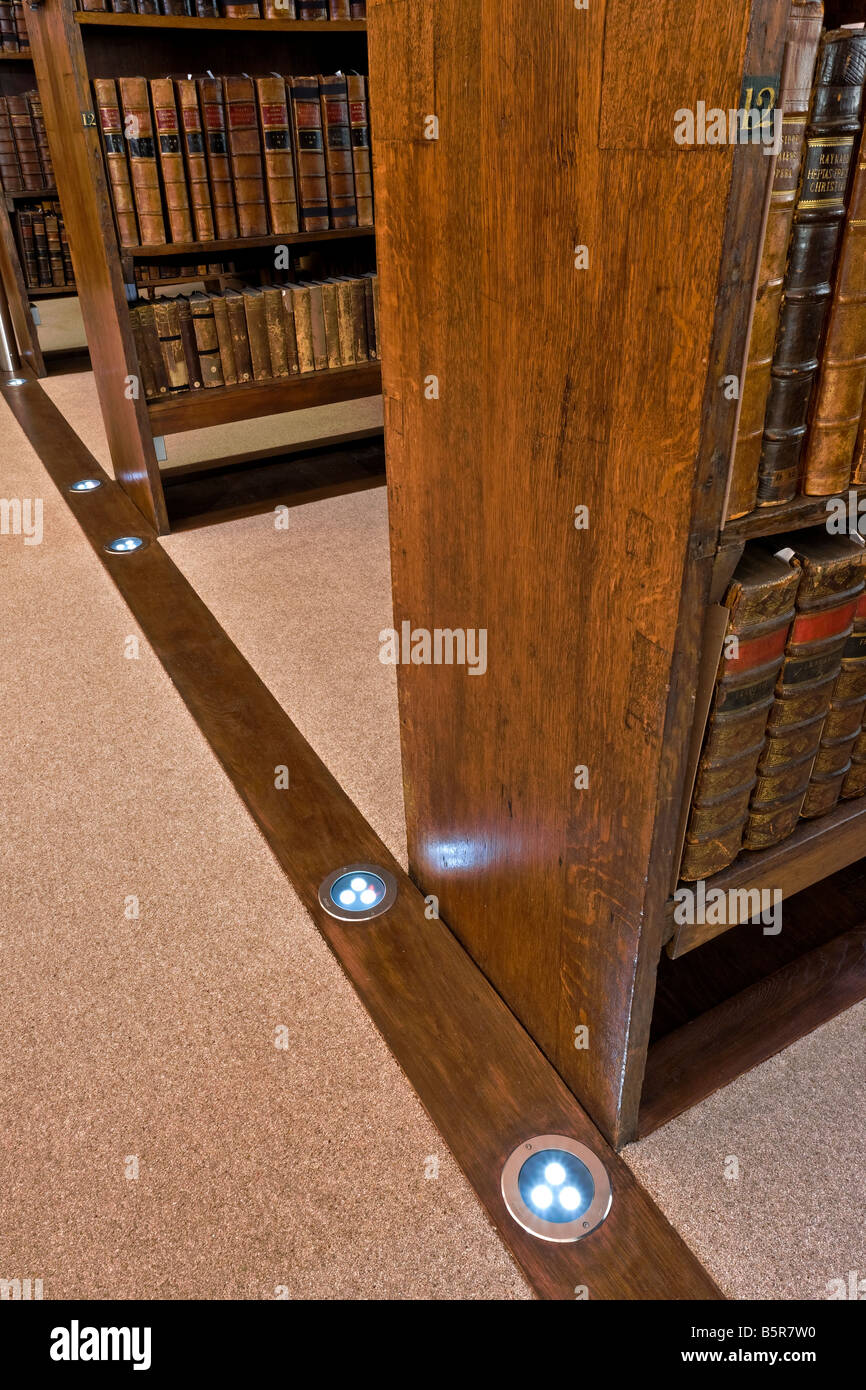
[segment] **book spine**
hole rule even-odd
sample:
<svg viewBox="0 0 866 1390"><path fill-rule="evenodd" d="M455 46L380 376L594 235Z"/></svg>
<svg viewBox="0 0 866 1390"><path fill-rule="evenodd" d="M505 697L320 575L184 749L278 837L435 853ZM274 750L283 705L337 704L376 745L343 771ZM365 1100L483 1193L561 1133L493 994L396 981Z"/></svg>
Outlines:
<svg viewBox="0 0 866 1390"><path fill-rule="evenodd" d="M352 18L351 7L351 0L329 0L329 18L336 21L349 20Z"/></svg>
<svg viewBox="0 0 866 1390"><path fill-rule="evenodd" d="M355 277L350 279L352 312L353 349L356 362L362 362L369 359L366 323L366 300L364 283L362 278Z"/></svg>
<svg viewBox="0 0 866 1390"><path fill-rule="evenodd" d="M338 307L337 298L337 286L331 281L321 283L321 289L326 340L327 364L329 368L336 368L342 365L340 345Z"/></svg>
<svg viewBox="0 0 866 1390"><path fill-rule="evenodd" d="M284 78L277 76L268 76L255 79L264 156L268 207L272 232L278 234L291 234L299 231L295 176Z"/></svg>
<svg viewBox="0 0 866 1390"><path fill-rule="evenodd" d="M120 110L115 82L111 79L95 79L93 83L95 101L99 114L101 134L110 190L119 240L122 247L131 247L139 245L139 240L134 201Z"/></svg>
<svg viewBox="0 0 866 1390"><path fill-rule="evenodd" d="M287 362L290 375L297 375L299 371L299 364L292 293L290 287L284 285L280 287L283 311L283 320Z"/></svg>
<svg viewBox="0 0 866 1390"><path fill-rule="evenodd" d="M225 18L230 19L255 19L260 18L260 9L258 3L242 3L238 4L224 3L223 7Z"/></svg>
<svg viewBox="0 0 866 1390"><path fill-rule="evenodd" d="M340 353L343 366L352 365L356 362L355 351L355 336L353 320L353 303L351 286L348 280L342 279L335 280L337 295L338 324L340 340Z"/></svg>
<svg viewBox="0 0 866 1390"><path fill-rule="evenodd" d="M819 54L800 187L796 206L766 413L758 485L758 505L773 505L791 500L796 495L811 394L818 365L819 351L832 289L831 281L845 210L851 163L860 126L859 115L866 69L866 33L839 29L825 36Z"/></svg>
<svg viewBox="0 0 866 1390"><path fill-rule="evenodd" d="M285 327L281 289L277 286L269 286L262 289L265 323L269 354L271 375L275 378L288 377L289 371L286 344Z"/></svg>
<svg viewBox="0 0 866 1390"><path fill-rule="evenodd" d="M323 125L329 210L331 223L334 228L357 226L358 220L355 196L355 185L346 78L339 76L319 76L319 83Z"/></svg>
<svg viewBox="0 0 866 1390"><path fill-rule="evenodd" d="M351 19L366 19L367 15L366 0L351 0Z"/></svg>
<svg viewBox="0 0 866 1390"><path fill-rule="evenodd" d="M198 350L190 302L186 295L178 294L174 300L178 310L181 339L187 370L189 388L193 390L201 389L203 384L202 371Z"/></svg>
<svg viewBox="0 0 866 1390"><path fill-rule="evenodd" d="M13 7L11 0L3 0L0 4L0 50L7 53L19 51L19 42Z"/></svg>
<svg viewBox="0 0 866 1390"><path fill-rule="evenodd" d="M315 368L315 363L312 340L312 323L309 287L292 284L291 291L299 369L300 374L312 372Z"/></svg>
<svg viewBox="0 0 866 1390"><path fill-rule="evenodd" d="M23 183L6 97L0 96L0 179L5 192L16 192L23 191Z"/></svg>
<svg viewBox="0 0 866 1390"><path fill-rule="evenodd" d="M145 351L153 377L157 398L167 395L169 391L169 382L155 317L153 304L145 302L139 305L139 327Z"/></svg>
<svg viewBox="0 0 866 1390"><path fill-rule="evenodd" d="M324 317L324 306L320 284L308 284L309 293L311 336L311 341L314 369L319 371L328 369L328 355L326 329Z"/></svg>
<svg viewBox="0 0 866 1390"><path fill-rule="evenodd" d="M224 78L224 88L228 130L228 140L240 237L268 235L268 225L260 135L256 108L255 91L252 79L241 75Z"/></svg>
<svg viewBox="0 0 866 1390"><path fill-rule="evenodd" d="M242 296L246 315L247 331L252 367L253 379L257 381L271 379L271 369L265 312L264 299L261 290L256 288L246 288Z"/></svg>
<svg viewBox="0 0 866 1390"><path fill-rule="evenodd" d="M835 684L812 773L801 812L801 818L812 818L823 815L832 810L840 798L845 780L852 767L852 754L862 730L866 699L866 596L862 593L854 616L854 629L843 651L841 669Z"/></svg>
<svg viewBox="0 0 866 1390"><path fill-rule="evenodd" d="M234 291L226 293L225 298L231 334L233 352L239 384L243 384L252 380L252 364L243 295Z"/></svg>
<svg viewBox="0 0 866 1390"><path fill-rule="evenodd" d="M150 85L163 185L165 206L167 211L171 241L185 243L192 241L193 235L178 115L172 78L151 79Z"/></svg>
<svg viewBox="0 0 866 1390"><path fill-rule="evenodd" d="M199 106L197 85L193 79L177 79L176 83L190 203L193 222L195 239L201 241L212 241L215 236L215 226L211 198L201 114Z"/></svg>
<svg viewBox="0 0 866 1390"><path fill-rule="evenodd" d="M33 210L33 227L35 250L38 273L38 282L41 287L48 287L52 285L52 276L44 214L41 208L37 206Z"/></svg>
<svg viewBox="0 0 866 1390"><path fill-rule="evenodd" d="M14 0L14 17L18 41L18 50L23 53L30 52L31 47L25 19L23 0Z"/></svg>
<svg viewBox="0 0 866 1390"><path fill-rule="evenodd" d="M224 384L229 385L237 384L238 376L227 306L225 297L214 295L212 299L214 323L218 344Z"/></svg>
<svg viewBox="0 0 866 1390"><path fill-rule="evenodd" d="M219 340L215 320L214 305L210 297L200 292L191 296L190 306L201 373L201 377L204 389L225 386Z"/></svg>
<svg viewBox="0 0 866 1390"><path fill-rule="evenodd" d="M18 227L21 246L25 277L28 287L36 287L39 283L38 268L36 260L33 224L33 213L23 208L18 215Z"/></svg>
<svg viewBox="0 0 866 1390"><path fill-rule="evenodd" d="M140 370L142 388L146 400L158 399L159 393L147 343L142 328L142 311L146 306L139 304L130 307L130 322Z"/></svg>
<svg viewBox="0 0 866 1390"><path fill-rule="evenodd" d="M24 94L7 96L7 106L24 187L25 191L40 191L44 186L35 133L32 122L29 105Z"/></svg>
<svg viewBox="0 0 866 1390"><path fill-rule="evenodd" d="M328 0L297 0L298 17L302 20L313 21L325 21L329 20L328 5Z"/></svg>
<svg viewBox="0 0 866 1390"><path fill-rule="evenodd" d="M364 279L365 303L368 350L369 360L377 360L379 355L375 319L375 275L366 275Z"/></svg>
<svg viewBox="0 0 866 1390"><path fill-rule="evenodd" d="M205 137L205 147L211 186L212 202L217 239L234 239L239 235L228 146L225 112L222 88L218 78L201 78L198 83Z"/></svg>
<svg viewBox="0 0 866 1390"><path fill-rule="evenodd" d="M347 81L357 215L359 226L370 227L374 226L373 193L368 116L367 85L364 76L347 76Z"/></svg>
<svg viewBox="0 0 866 1390"><path fill-rule="evenodd" d="M53 185L55 180L45 126L41 100L37 90L26 94L36 141L43 185L48 186Z"/></svg>
<svg viewBox="0 0 866 1390"><path fill-rule="evenodd" d="M79 0L80 10L93 12L100 11L110 11L110 6L107 0Z"/></svg>
<svg viewBox="0 0 866 1390"><path fill-rule="evenodd" d="M218 0L195 0L194 9L195 15L200 18L219 18L219 7Z"/></svg>
<svg viewBox="0 0 866 1390"><path fill-rule="evenodd" d="M301 230L308 231L329 229L330 224L326 167L318 79L310 77L289 77L293 128L297 166L299 209Z"/></svg>
<svg viewBox="0 0 866 1390"><path fill-rule="evenodd" d="M176 301L169 299L159 299L153 304L154 321L159 340L160 351L168 386L168 394L176 394L189 388L189 376L181 333L179 307Z"/></svg>
<svg viewBox="0 0 866 1390"><path fill-rule="evenodd" d="M264 18L269 19L297 19L296 5L295 0L264 0Z"/></svg>
<svg viewBox="0 0 866 1390"><path fill-rule="evenodd" d="M152 121L148 93L147 80L143 78L119 78L118 84L127 139L130 173L142 244L166 244L166 234Z"/></svg>
<svg viewBox="0 0 866 1390"><path fill-rule="evenodd" d="M827 495L846 488L851 476L854 453L866 391L866 130L864 126L850 194L847 219L843 236L805 456L802 492L808 495Z"/></svg>
<svg viewBox="0 0 866 1390"><path fill-rule="evenodd" d="M52 286L61 287L65 285L65 275L58 219L56 213L51 209L50 204L43 205L43 209Z"/></svg>

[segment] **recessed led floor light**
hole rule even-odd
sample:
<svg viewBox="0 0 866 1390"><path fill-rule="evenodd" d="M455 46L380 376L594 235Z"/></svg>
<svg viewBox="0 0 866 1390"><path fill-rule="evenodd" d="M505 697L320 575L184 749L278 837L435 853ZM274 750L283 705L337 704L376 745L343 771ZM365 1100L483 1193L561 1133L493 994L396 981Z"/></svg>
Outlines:
<svg viewBox="0 0 866 1390"><path fill-rule="evenodd" d="M77 481L70 486L69 491L73 493L86 493L91 492L101 487L102 483L100 479L90 478L85 478Z"/></svg>
<svg viewBox="0 0 866 1390"><path fill-rule="evenodd" d="M328 914L342 921L366 921L383 914L393 905L397 895L397 883L393 875L381 867L364 863L346 865L328 875L320 886L318 895L320 904Z"/></svg>
<svg viewBox="0 0 866 1390"><path fill-rule="evenodd" d="M13 377L4 383L7 386L19 386L27 383L27 378Z"/></svg>
<svg viewBox="0 0 866 1390"><path fill-rule="evenodd" d="M597 1155L580 1143L564 1135L541 1135L521 1144L509 1157L503 1169L501 1184L504 1201L511 1216L527 1231L543 1239L555 1242L575 1242L603 1223L611 1207L612 1195L608 1174Z"/></svg>
<svg viewBox="0 0 866 1390"><path fill-rule="evenodd" d="M123 554L132 552L144 547L146 543L145 539L137 536L123 536L115 539L107 543L104 548L108 552L114 554Z"/></svg>

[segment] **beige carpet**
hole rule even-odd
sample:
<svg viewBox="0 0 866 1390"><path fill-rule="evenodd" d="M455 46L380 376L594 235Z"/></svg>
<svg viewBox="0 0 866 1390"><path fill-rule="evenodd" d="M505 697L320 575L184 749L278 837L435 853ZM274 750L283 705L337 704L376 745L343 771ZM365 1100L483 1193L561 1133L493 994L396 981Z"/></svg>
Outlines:
<svg viewBox="0 0 866 1390"><path fill-rule="evenodd" d="M0 712L3 784L0 860L2 991L0 1278L43 1278L45 1297L273 1298L279 1289L296 1298L526 1299L530 1293L155 658L143 642L138 660L123 656L134 622L2 403L3 495L44 498L45 536L41 546L24 547L22 537L0 536L0 652L5 687ZM440 1158L439 1179L424 1177L430 1155ZM132 896L139 900L139 918L124 915ZM274 1046L279 1027L289 1047Z"/></svg>

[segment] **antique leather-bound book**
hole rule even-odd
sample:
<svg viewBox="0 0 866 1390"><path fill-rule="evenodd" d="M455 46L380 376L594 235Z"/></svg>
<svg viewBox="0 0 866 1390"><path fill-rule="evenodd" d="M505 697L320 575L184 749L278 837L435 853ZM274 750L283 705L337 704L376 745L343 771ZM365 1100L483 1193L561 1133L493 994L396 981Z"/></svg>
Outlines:
<svg viewBox="0 0 866 1390"><path fill-rule="evenodd" d="M166 244L166 234L154 136L148 92L147 79L122 77L117 81L125 126L133 117L135 134L128 137L127 144L131 179L142 244Z"/></svg>
<svg viewBox="0 0 866 1390"><path fill-rule="evenodd" d="M320 76L319 80L323 125L329 209L332 227L357 226L357 211L355 197L354 169L349 120L347 82L344 76Z"/></svg>
<svg viewBox="0 0 866 1390"><path fill-rule="evenodd" d="M150 306L139 303L130 306L130 323L141 374L141 386L146 400L158 399L160 392L156 380L148 344L142 330L142 309Z"/></svg>
<svg viewBox="0 0 866 1390"><path fill-rule="evenodd" d="M329 0L329 18L332 20L350 20L352 17L350 0Z"/></svg>
<svg viewBox="0 0 866 1390"><path fill-rule="evenodd" d="M304 281L303 284L309 291L311 344L313 356L314 369L318 371L328 369L328 352L323 299L320 285L315 282Z"/></svg>
<svg viewBox="0 0 866 1390"><path fill-rule="evenodd" d="M299 371L302 375L313 371L315 367L312 339L312 325L309 287L293 283L286 287L291 294L298 359Z"/></svg>
<svg viewBox="0 0 866 1390"><path fill-rule="evenodd" d="M843 799L851 799L866 795L866 729L863 729L856 740L852 751L850 768L843 782L841 795Z"/></svg>
<svg viewBox="0 0 866 1390"><path fill-rule="evenodd" d="M326 20L330 18L328 10L328 0L297 0L298 18L304 20Z"/></svg>
<svg viewBox="0 0 866 1390"><path fill-rule="evenodd" d="M33 228L33 213L26 208L22 208L18 215L18 224L23 260L24 277L28 287L35 287L39 285L38 267L36 261Z"/></svg>
<svg viewBox="0 0 866 1390"><path fill-rule="evenodd" d="M809 407L830 296L836 255L844 218L852 159L860 128L860 111L866 67L866 32L842 29L826 34L819 50L801 181L795 211L764 428L758 490L758 505L771 505L791 500L797 493Z"/></svg>
<svg viewBox="0 0 866 1390"><path fill-rule="evenodd" d="M366 19L367 15L366 0L351 0L351 17L354 19Z"/></svg>
<svg viewBox="0 0 866 1390"><path fill-rule="evenodd" d="M268 19L297 19L296 0L284 0L278 5L276 0L263 0L263 9L264 17Z"/></svg>
<svg viewBox="0 0 866 1390"><path fill-rule="evenodd" d="M278 234L299 232L298 208L285 79L277 74L257 78L255 82L262 133L267 195L271 232Z"/></svg>
<svg viewBox="0 0 866 1390"><path fill-rule="evenodd" d="M23 183L6 97L0 96L0 176L4 190L9 193L23 191Z"/></svg>
<svg viewBox="0 0 866 1390"><path fill-rule="evenodd" d="M327 230L330 226L327 180L318 79L314 77L291 77L287 79L292 111L292 124L297 165L299 211L301 231Z"/></svg>
<svg viewBox="0 0 866 1390"><path fill-rule="evenodd" d="M202 384L204 388L220 387L225 385L222 368L220 348L215 321L213 302L210 296L199 291L194 291L190 296L189 304L195 335Z"/></svg>
<svg viewBox="0 0 866 1390"><path fill-rule="evenodd" d="M704 739L688 822L680 878L690 882L725 868L739 853L758 761L765 739L766 725L793 615L799 575L790 565L756 546L747 546L733 576L723 604L730 610L727 629Z"/></svg>
<svg viewBox="0 0 866 1390"><path fill-rule="evenodd" d="M366 79L361 75L347 75L347 86L355 184L355 195L359 227L370 227L374 225L372 180Z"/></svg>
<svg viewBox="0 0 866 1390"><path fill-rule="evenodd" d="M842 240L805 453L802 490L806 495L825 495L844 490L849 484L866 389L866 129L864 125L849 197L847 218Z"/></svg>
<svg viewBox="0 0 866 1390"><path fill-rule="evenodd" d="M219 5L218 0L194 0L195 15L201 18L219 18Z"/></svg>
<svg viewBox="0 0 866 1390"><path fill-rule="evenodd" d="M866 590L860 597L854 620L854 629L843 651L842 668L836 682L801 814L805 818L821 816L834 808L840 796L845 779L852 766L851 756L862 729L866 700Z"/></svg>
<svg viewBox="0 0 866 1390"><path fill-rule="evenodd" d="M172 299L156 299L153 306L154 321L159 340L160 350L168 383L168 394L174 394L189 389L189 376L182 338L178 303Z"/></svg>
<svg viewBox="0 0 866 1390"><path fill-rule="evenodd" d="M343 366L352 365L356 362L356 338L353 321L353 299L350 281L343 277L331 277L337 292L338 325L340 340L340 351Z"/></svg>
<svg viewBox="0 0 866 1390"><path fill-rule="evenodd" d="M138 304L138 322L144 353L149 363L158 396L166 395L169 390L169 381L156 324L153 304L145 301ZM144 376L144 365L140 363L142 370Z"/></svg>
<svg viewBox="0 0 866 1390"><path fill-rule="evenodd" d="M243 294L231 289L226 289L224 297L231 334L233 351L239 383L243 384L252 380L252 363Z"/></svg>
<svg viewBox="0 0 866 1390"><path fill-rule="evenodd" d="M793 0L789 19L778 102L782 115L781 147L776 159L759 271L749 345L727 511L728 519L744 515L755 509L765 414L792 222L805 143L805 133L824 8L821 0Z"/></svg>
<svg viewBox="0 0 866 1390"><path fill-rule="evenodd" d="M251 78L244 76L231 76L223 79L227 120L229 150L240 237L267 235L269 229L266 204L261 140L256 107L254 83Z"/></svg>
<svg viewBox="0 0 866 1390"><path fill-rule="evenodd" d="M271 379L271 369L264 300L261 289L254 287L248 287L243 290L242 295L245 310L253 379L257 381Z"/></svg>
<svg viewBox="0 0 866 1390"><path fill-rule="evenodd" d="M48 186L53 185L55 181L54 172L47 137L41 100L38 91L32 91L25 94L29 106L40 164L43 185Z"/></svg>
<svg viewBox="0 0 866 1390"><path fill-rule="evenodd" d="M767 726L767 740L758 765L758 780L752 798L743 841L744 849L763 849L784 839L796 828L841 664L843 650L853 631L853 621L862 589L862 546L845 536L831 536L821 527L793 535L782 554L791 555L791 563L801 574L797 597L797 614L791 628Z"/></svg>
<svg viewBox="0 0 866 1390"><path fill-rule="evenodd" d="M189 297L178 293L173 299L177 307L182 345L187 369L189 388L193 390L202 389L203 381L195 330Z"/></svg>
<svg viewBox="0 0 866 1390"><path fill-rule="evenodd" d="M38 270L39 285L47 287L52 285L52 277L44 215L41 206L37 205L33 207L33 231L35 252Z"/></svg>
<svg viewBox="0 0 866 1390"><path fill-rule="evenodd" d="M171 77L151 79L150 85L164 193L171 241L188 243L193 240L193 229L190 211L180 127L173 83Z"/></svg>
<svg viewBox="0 0 866 1390"><path fill-rule="evenodd" d="M12 128L22 178L25 191L37 191L43 188L44 184L35 131L33 126L30 109L26 94L9 94L6 99L8 112Z"/></svg>
<svg viewBox="0 0 866 1390"><path fill-rule="evenodd" d="M3 0L0 4L0 51L7 52L19 52L19 39L11 0Z"/></svg>
<svg viewBox="0 0 866 1390"><path fill-rule="evenodd" d="M282 284L279 288L282 302L284 335L288 368L290 375L297 375L299 371L299 364L294 315L293 299L289 285Z"/></svg>
<svg viewBox="0 0 866 1390"><path fill-rule="evenodd" d="M322 300L326 340L327 362L329 368L335 368L342 365L342 360L340 347L337 288L333 281L322 281L320 285Z"/></svg>
<svg viewBox="0 0 866 1390"><path fill-rule="evenodd" d="M193 222L194 239L202 241L214 240L215 226L211 200L205 145L197 86L195 79L177 79L175 83L180 114L180 123L186 169L190 208Z"/></svg>
<svg viewBox="0 0 866 1390"><path fill-rule="evenodd" d="M24 12L23 0L15 0L14 7L14 19L17 32L19 52L28 53L31 47Z"/></svg>
<svg viewBox="0 0 866 1390"><path fill-rule="evenodd" d="M122 247L132 247L140 244L123 127L115 82L111 79L94 79L93 85L96 104L98 110L105 158L119 239Z"/></svg>
<svg viewBox="0 0 866 1390"><path fill-rule="evenodd" d="M42 205L51 275L52 286L63 287L65 280L63 261L60 240L58 219L49 202Z"/></svg>
<svg viewBox="0 0 866 1390"><path fill-rule="evenodd" d="M272 285L262 287L262 298L264 302L264 313L270 363L270 373L275 378L281 378L289 375L282 296L280 287Z"/></svg>
<svg viewBox="0 0 866 1390"><path fill-rule="evenodd" d="M224 3L223 7L226 19L253 19L260 18L260 9L257 0L252 0L252 3Z"/></svg>
<svg viewBox="0 0 866 1390"><path fill-rule="evenodd" d="M210 179L213 211L217 239L232 239L238 237L238 225L235 202L231 166L228 151L228 143L223 89L218 78L206 77L198 80L205 137L206 154Z"/></svg>
<svg viewBox="0 0 866 1390"><path fill-rule="evenodd" d="M224 295L213 295L212 300L214 323L218 344L224 385L238 384L238 375L227 305Z"/></svg>
<svg viewBox="0 0 866 1390"><path fill-rule="evenodd" d="M377 360L379 355L376 332L375 311L375 283L376 277L374 273L369 273L363 277L364 281L368 353L369 360Z"/></svg>

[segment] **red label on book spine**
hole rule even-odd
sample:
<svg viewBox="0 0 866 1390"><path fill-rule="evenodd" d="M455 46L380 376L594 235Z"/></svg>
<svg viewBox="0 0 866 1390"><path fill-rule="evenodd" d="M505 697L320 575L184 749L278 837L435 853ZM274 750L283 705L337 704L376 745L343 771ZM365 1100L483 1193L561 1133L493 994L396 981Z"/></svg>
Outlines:
<svg viewBox="0 0 866 1390"><path fill-rule="evenodd" d="M255 124L255 107L250 103L233 103L228 106L229 121L231 126L249 126Z"/></svg>
<svg viewBox="0 0 866 1390"><path fill-rule="evenodd" d="M178 128L176 112L174 110L166 108L157 108L155 112L157 128L160 131L176 132Z"/></svg>
<svg viewBox="0 0 866 1390"><path fill-rule="evenodd" d="M102 107L100 110L102 129L109 131L116 131L121 129L120 113L118 107L106 108Z"/></svg>
<svg viewBox="0 0 866 1390"><path fill-rule="evenodd" d="M208 129L223 129L224 125L223 114L224 109L220 104L208 103L203 104L203 113L205 124Z"/></svg>
<svg viewBox="0 0 866 1390"><path fill-rule="evenodd" d="M830 639L835 636L841 636L852 623L860 599L855 599L841 607L813 615L801 614L796 618L791 635L791 643L796 645Z"/></svg>
<svg viewBox="0 0 866 1390"><path fill-rule="evenodd" d="M787 627L781 627L777 631L752 639L740 640L736 656L725 657L724 674L735 674L758 668L780 659L784 652L787 638Z"/></svg>
<svg viewBox="0 0 866 1390"><path fill-rule="evenodd" d="M321 124L320 108L317 100L307 101L302 100L295 103L297 125L301 128L318 128Z"/></svg>
<svg viewBox="0 0 866 1390"><path fill-rule="evenodd" d="M182 108L183 126L188 130L195 130L199 128L199 119L197 107L185 107Z"/></svg>
<svg viewBox="0 0 866 1390"><path fill-rule="evenodd" d="M288 123L286 106L278 104L266 104L261 107L262 115L262 122L264 126L269 127L285 128Z"/></svg>

